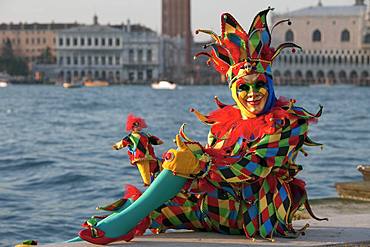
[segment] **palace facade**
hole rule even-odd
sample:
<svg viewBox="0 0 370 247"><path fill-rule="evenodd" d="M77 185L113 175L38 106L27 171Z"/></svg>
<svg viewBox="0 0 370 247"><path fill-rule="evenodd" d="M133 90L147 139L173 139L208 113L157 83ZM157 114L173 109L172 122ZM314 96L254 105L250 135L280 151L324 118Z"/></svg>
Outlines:
<svg viewBox="0 0 370 247"><path fill-rule="evenodd" d="M356 0L353 6L323 6L320 1L317 6L309 7L286 13L280 14L274 14L272 17L272 23L276 23L280 20L286 19L290 19L290 22L285 22L277 26L272 30L273 34L272 36L275 47L282 42L294 42L302 47L302 51L293 52L286 50L278 57L274 64L274 80L280 84L306 84L325 83L329 84L344 83L363 85L370 85L370 15L369 6L365 4L363 0Z"/></svg>

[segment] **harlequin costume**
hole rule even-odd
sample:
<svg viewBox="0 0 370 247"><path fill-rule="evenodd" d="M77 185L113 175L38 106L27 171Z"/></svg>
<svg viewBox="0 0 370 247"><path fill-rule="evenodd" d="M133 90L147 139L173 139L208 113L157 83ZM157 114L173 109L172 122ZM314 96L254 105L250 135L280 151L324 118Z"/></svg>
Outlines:
<svg viewBox="0 0 370 247"><path fill-rule="evenodd" d="M260 237L270 239L274 236L289 237L296 237L305 229L295 230L292 226L292 217L303 204L314 218L321 220L313 215L309 206L304 181L295 177L303 167L295 162L298 152L305 153L302 145L320 145L312 141L307 135L309 123L317 121L320 116L322 108L317 114L312 114L301 108L294 105L294 100L277 99L274 92L271 66L273 61L283 48L301 49L293 43L284 43L275 49L270 47L271 37L267 24L266 17L271 8L258 12L247 34L230 14L222 14L221 19L222 34L219 36L209 30L197 30L211 35L215 42L205 47L211 47L211 51L198 54L209 57L209 63L227 79L235 105L225 105L216 98L218 109L206 115L192 109L196 116L204 123L210 126L207 145L203 146L187 137L182 127L176 137L177 149L170 149L164 156L163 170L143 194L123 210L80 232L79 237L92 243L105 244L120 240L129 241L135 234L138 228L149 228L158 232L171 228L211 231L227 234L243 234L248 238Z"/></svg>
<svg viewBox="0 0 370 247"><path fill-rule="evenodd" d="M129 114L127 118L126 125L126 131L131 132L120 141L113 145L113 149L118 150L128 146L128 154L131 164L137 166L142 177L145 186L148 186L153 178L155 173L159 171L158 160L154 152L153 145L159 145L164 142L157 137L149 134L141 130L147 127L145 120L139 117L134 116L133 114Z"/></svg>

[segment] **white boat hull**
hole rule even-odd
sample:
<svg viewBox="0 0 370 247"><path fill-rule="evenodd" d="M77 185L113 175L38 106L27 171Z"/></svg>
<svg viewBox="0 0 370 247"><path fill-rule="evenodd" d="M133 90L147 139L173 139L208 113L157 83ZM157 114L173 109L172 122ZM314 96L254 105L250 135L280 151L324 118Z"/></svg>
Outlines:
<svg viewBox="0 0 370 247"><path fill-rule="evenodd" d="M8 83L3 81L0 81L0 87L4 87L3 88L8 86Z"/></svg>
<svg viewBox="0 0 370 247"><path fill-rule="evenodd" d="M177 84L166 81L159 81L161 82L151 84L151 87L154 89L163 89L172 90L176 89Z"/></svg>

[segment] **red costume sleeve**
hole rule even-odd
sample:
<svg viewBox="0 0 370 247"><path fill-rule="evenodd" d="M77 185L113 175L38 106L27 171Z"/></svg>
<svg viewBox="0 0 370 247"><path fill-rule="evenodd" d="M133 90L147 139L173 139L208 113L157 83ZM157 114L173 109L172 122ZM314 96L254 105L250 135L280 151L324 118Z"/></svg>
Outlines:
<svg viewBox="0 0 370 247"><path fill-rule="evenodd" d="M148 135L149 141L150 144L155 145L159 145L163 143L163 141L159 138L155 136L151 135Z"/></svg>

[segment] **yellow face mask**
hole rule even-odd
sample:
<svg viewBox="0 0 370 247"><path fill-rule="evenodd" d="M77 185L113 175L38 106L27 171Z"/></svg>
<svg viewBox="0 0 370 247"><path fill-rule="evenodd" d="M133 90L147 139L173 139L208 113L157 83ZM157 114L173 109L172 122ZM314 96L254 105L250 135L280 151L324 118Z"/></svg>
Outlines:
<svg viewBox="0 0 370 247"><path fill-rule="evenodd" d="M234 100L239 108L241 112L243 119L251 118L255 118L258 114L262 112L264 108L268 98L267 82L267 78L262 74L250 74L242 77L232 84L231 88L232 96Z"/></svg>

